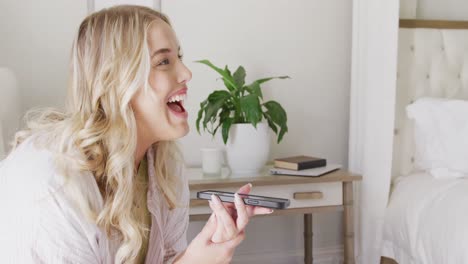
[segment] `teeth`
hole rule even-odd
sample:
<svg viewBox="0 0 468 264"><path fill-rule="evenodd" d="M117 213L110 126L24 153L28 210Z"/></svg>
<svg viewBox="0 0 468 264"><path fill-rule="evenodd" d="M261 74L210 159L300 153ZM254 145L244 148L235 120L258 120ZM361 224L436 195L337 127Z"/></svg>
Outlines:
<svg viewBox="0 0 468 264"><path fill-rule="evenodd" d="M169 102L182 101L184 101L186 98L186 94L182 94L184 95L178 95L174 96L169 99Z"/></svg>

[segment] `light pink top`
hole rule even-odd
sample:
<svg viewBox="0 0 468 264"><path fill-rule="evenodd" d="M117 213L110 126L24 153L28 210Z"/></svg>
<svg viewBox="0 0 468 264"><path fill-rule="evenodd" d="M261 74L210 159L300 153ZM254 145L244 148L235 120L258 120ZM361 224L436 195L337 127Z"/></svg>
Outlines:
<svg viewBox="0 0 468 264"><path fill-rule="evenodd" d="M31 139L27 139L19 147L0 163L0 242L1 263L114 263L114 257L119 245L113 240L107 237L106 233L94 224L87 221L84 216L72 203L62 187L62 178L54 167L51 152L47 150L34 148ZM184 174L184 167L180 166L180 175L184 188L180 191L182 203L188 206L170 210L155 180L154 161L154 152L151 147L147 152L149 181L148 194L148 208L151 214L152 222L146 263L172 263L175 256L186 248L186 233L188 225L188 213L189 195L188 182ZM89 173L83 173L81 182L83 189L95 208L102 208L103 200L93 176Z"/></svg>

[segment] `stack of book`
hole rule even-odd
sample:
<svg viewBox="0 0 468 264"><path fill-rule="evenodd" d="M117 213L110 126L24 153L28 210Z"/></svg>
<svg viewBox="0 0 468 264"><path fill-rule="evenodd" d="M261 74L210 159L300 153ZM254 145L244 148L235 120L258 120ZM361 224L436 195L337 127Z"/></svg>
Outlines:
<svg viewBox="0 0 468 264"><path fill-rule="evenodd" d="M294 156L274 159L274 167L270 169L270 174L281 175L308 176L320 176L327 173L341 168L341 165L337 164L327 164L327 160L323 158L302 155L298 156Z"/></svg>

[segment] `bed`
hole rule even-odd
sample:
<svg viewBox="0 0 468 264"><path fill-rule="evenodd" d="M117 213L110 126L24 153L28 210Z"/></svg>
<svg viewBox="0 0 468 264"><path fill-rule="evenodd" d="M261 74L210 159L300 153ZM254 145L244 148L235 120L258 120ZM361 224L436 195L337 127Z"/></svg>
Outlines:
<svg viewBox="0 0 468 264"><path fill-rule="evenodd" d="M468 100L468 22L401 20L399 34L397 86L392 175L392 186L383 226L382 263L417 264L449 264L468 263L468 177L445 177L443 171L439 173L441 177L434 177L434 173L419 169L415 165L415 153L414 122L407 118L406 107L423 97L442 98Z"/></svg>

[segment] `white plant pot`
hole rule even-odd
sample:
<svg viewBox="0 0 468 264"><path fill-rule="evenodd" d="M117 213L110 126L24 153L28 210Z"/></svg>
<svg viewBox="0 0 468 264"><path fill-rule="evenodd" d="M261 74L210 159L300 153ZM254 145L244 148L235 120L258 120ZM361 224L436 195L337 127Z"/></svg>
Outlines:
<svg viewBox="0 0 468 264"><path fill-rule="evenodd" d="M236 177L253 176L259 173L264 167L268 160L270 149L270 129L267 123L258 123L256 129L251 123L233 124L230 128L226 149L227 162L231 171L231 176Z"/></svg>

